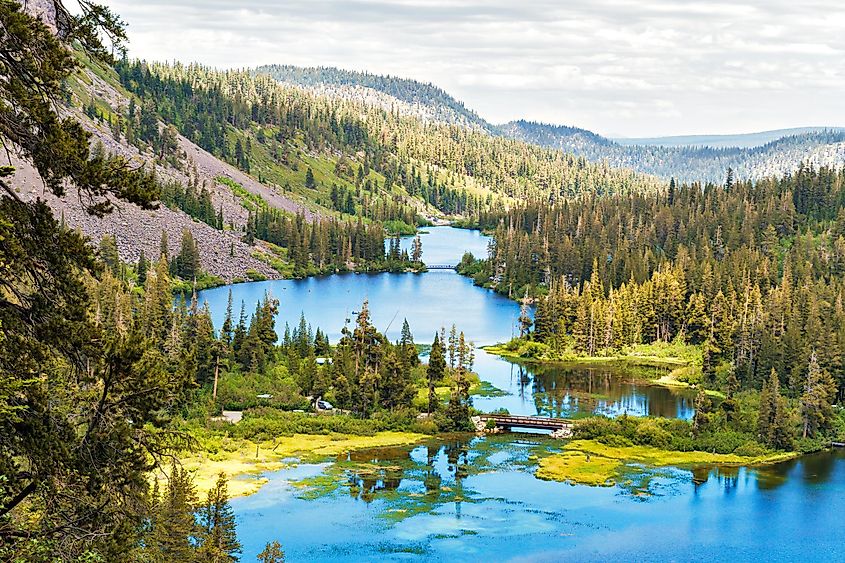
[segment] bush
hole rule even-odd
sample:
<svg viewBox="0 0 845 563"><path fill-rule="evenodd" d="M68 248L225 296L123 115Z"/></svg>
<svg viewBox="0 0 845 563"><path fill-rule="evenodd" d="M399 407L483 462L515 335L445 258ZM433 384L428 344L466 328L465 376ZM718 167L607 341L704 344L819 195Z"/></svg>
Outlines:
<svg viewBox="0 0 845 563"><path fill-rule="evenodd" d="M541 358L548 352L549 348L547 345L539 342L531 341L526 344L520 351L520 356L523 358L530 359Z"/></svg>
<svg viewBox="0 0 845 563"><path fill-rule="evenodd" d="M413 432L423 434L432 435L436 434L440 430L436 423L432 420L424 419L426 420L418 420L413 423L410 427L410 431Z"/></svg>
<svg viewBox="0 0 845 563"><path fill-rule="evenodd" d="M381 421L373 420L359 419L344 415L313 416L306 413L285 412L270 408L257 408L244 412L244 419L230 430L233 435L241 438L257 440L265 440L272 439L278 436L289 436L295 434L319 434L328 435L333 433L355 435L372 436L378 431L386 429Z"/></svg>
<svg viewBox="0 0 845 563"><path fill-rule="evenodd" d="M735 449L733 453L740 456L753 457L759 457L764 455L768 452L762 445L755 441L748 441Z"/></svg>
<svg viewBox="0 0 845 563"><path fill-rule="evenodd" d="M310 409L310 403L301 393L299 387L288 374L287 369L281 366L276 366L267 374L242 374L235 372L225 373L220 379L218 385L218 401L225 410L244 410L264 406L270 406L285 410ZM271 399L260 399L257 395L272 395Z"/></svg>
<svg viewBox="0 0 845 563"><path fill-rule="evenodd" d="M724 454L729 454L734 453L741 446L749 441L750 437L748 434L729 430L720 430L716 432L708 433L699 436L695 441L695 449L702 451Z"/></svg>
<svg viewBox="0 0 845 563"><path fill-rule="evenodd" d="M617 420L604 417L591 417L574 422L573 437L580 439L597 439L604 436L619 434L621 429Z"/></svg>
<svg viewBox="0 0 845 563"><path fill-rule="evenodd" d="M267 277L263 274L253 269L246 270L246 276L252 281L266 281Z"/></svg>
<svg viewBox="0 0 845 563"><path fill-rule="evenodd" d="M628 447L633 445L633 443L625 437L613 434L610 435L602 436L597 439L597 441L610 447Z"/></svg>
<svg viewBox="0 0 845 563"><path fill-rule="evenodd" d="M645 445L665 449L669 448L672 442L672 435L664 429L653 419L644 419L637 427L634 437L634 443L638 445Z"/></svg>

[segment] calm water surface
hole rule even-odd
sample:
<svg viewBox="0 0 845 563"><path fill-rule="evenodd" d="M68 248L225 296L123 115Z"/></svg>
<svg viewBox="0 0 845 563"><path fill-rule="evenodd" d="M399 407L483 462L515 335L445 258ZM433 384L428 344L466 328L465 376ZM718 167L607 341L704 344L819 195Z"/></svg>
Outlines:
<svg viewBox="0 0 845 563"><path fill-rule="evenodd" d="M271 481L253 496L233 500L246 561L252 561L267 541L280 540L290 561L481 561L729 561L758 559L768 561L844 561L845 458L841 452L820 454L762 470L697 468L689 469L633 470L629 480L611 488L596 488L541 481L533 477L537 454L560 446L557 442L527 435L519 439L496 437L459 441L437 440L423 446L369 451L315 465L304 464L267 475ZM267 291L281 301L277 330L297 323L301 314L336 341L347 318L352 323L363 299L368 298L376 327L397 340L404 317L408 319L417 342L429 343L438 329L456 323L477 346L505 341L515 334L518 305L449 271L434 271L424 274L337 275L320 278L240 284L232 287L236 311L243 301L249 314ZM475 405L482 409L507 408L511 413L574 417L590 413L692 417L692 394L650 385L624 371L553 366L537 367L513 363L477 350L476 371L506 396L474 398ZM454 265L465 251L484 256L488 239L477 232L437 227L422 235L425 262ZM218 327L224 318L228 287L202 291Z"/></svg>
<svg viewBox="0 0 845 563"><path fill-rule="evenodd" d="M748 561L845 561L841 515L845 509L845 457L840 453L823 453L761 470L734 468L667 469L631 475L631 481L609 488L578 486L539 480L533 476L532 454L551 446L539 439L474 438L468 443L441 441L406 450L358 452L355 459L315 465L304 465L270 474L270 482L255 495L233 500L246 562L274 538L283 543L290 561Z"/></svg>

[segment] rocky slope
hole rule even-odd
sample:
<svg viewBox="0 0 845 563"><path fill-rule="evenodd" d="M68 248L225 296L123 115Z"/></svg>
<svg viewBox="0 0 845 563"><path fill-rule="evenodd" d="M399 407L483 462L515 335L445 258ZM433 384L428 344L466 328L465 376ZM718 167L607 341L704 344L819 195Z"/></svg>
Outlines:
<svg viewBox="0 0 845 563"><path fill-rule="evenodd" d="M85 213L75 191L71 189L60 199L45 191L36 170L28 163L12 156L11 163L17 170L10 182L24 200L43 199L72 228L79 229L96 244L106 235L114 236L122 259L129 262L136 262L142 249L148 258L158 258L162 232L168 233L170 255L178 252L183 230L189 229L199 245L203 270L229 281L245 279L254 271L268 278L278 278L276 270L254 256L262 254L262 247L244 244L241 229L246 222L248 212L229 187L217 180L222 177L234 180L250 193L260 196L269 206L314 218L314 214L302 201L295 201L208 153L181 135L177 135L178 155L176 162L163 162L148 152L142 152L121 136L116 137L108 124L91 119L80 109L92 99L118 113L124 113L129 103L127 96L90 69L86 68L81 71L71 106L62 108L62 113L75 117L92 135L92 145L101 145L106 152L123 156L136 165L154 169L161 181L173 181L186 185L192 182L209 190L216 209L222 210L225 225L231 225L232 229L221 231L195 220L181 210L168 208L162 205L157 210L147 211L123 202L116 211L102 219L92 217ZM51 25L54 16L53 3L47 0L33 0L25 7Z"/></svg>

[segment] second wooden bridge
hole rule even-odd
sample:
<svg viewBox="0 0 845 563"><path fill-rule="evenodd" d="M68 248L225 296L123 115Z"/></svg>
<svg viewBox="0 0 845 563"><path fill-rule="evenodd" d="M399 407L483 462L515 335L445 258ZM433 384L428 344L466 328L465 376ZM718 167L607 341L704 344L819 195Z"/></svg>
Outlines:
<svg viewBox="0 0 845 563"><path fill-rule="evenodd" d="M488 421L492 421L496 427L506 431L511 431L515 428L546 430L552 431L554 435L562 437L567 437L571 435L573 424L571 420L558 418L552 418L536 416L522 416L504 415L484 414L478 416L479 421L486 426Z"/></svg>

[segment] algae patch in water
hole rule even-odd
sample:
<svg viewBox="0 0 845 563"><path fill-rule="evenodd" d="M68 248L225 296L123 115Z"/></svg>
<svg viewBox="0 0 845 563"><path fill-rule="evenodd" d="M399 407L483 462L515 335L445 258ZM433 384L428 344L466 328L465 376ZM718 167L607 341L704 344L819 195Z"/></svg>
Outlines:
<svg viewBox="0 0 845 563"><path fill-rule="evenodd" d="M718 454L696 451L685 452L664 450L648 446L609 446L593 440L575 440L566 445L563 452L549 456L541 460L535 474L539 479L561 481L579 484L597 486L611 486L619 480L623 473L641 472L653 467L711 465L748 466L769 464L791 459L794 455L781 453L755 457L749 457L730 454Z"/></svg>
<svg viewBox="0 0 845 563"><path fill-rule="evenodd" d="M605 457L588 455L582 452L567 451L542 459L535 475L542 480L566 481L575 484L580 484L596 486L611 486L615 484L615 476L622 465L621 461Z"/></svg>
<svg viewBox="0 0 845 563"><path fill-rule="evenodd" d="M233 440L223 437L209 437L204 442L204 451L194 452L181 458L182 465L194 474L194 482L201 497L212 486L221 472L228 477L229 495L233 497L253 494L268 481L262 474L283 469L299 461L317 461L362 449L409 445L417 443L427 437L420 434L386 431L370 436L332 434L328 435L298 435L279 437L274 440L258 443L247 440Z"/></svg>

